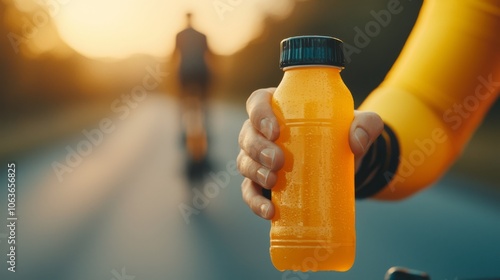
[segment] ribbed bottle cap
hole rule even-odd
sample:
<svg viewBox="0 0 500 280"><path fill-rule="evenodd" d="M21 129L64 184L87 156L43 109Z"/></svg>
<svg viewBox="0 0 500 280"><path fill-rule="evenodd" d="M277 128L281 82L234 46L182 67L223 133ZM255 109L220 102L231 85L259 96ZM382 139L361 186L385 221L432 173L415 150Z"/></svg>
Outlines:
<svg viewBox="0 0 500 280"><path fill-rule="evenodd" d="M329 65L344 68L345 62L343 51L343 42L339 39L327 36L298 36L288 38L281 41L280 68L283 68L292 66L309 65Z"/></svg>

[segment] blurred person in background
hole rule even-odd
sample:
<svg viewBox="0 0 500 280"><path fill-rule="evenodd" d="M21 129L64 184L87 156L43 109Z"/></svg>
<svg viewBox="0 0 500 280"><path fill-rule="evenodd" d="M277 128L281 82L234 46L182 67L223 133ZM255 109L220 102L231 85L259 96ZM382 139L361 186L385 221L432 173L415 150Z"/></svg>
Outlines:
<svg viewBox="0 0 500 280"><path fill-rule="evenodd" d="M197 173L206 164L206 160L208 147L206 120L206 112L207 108L206 103L208 95L211 77L208 60L208 57L211 53L207 43L207 39L205 35L192 27L192 14L187 12L186 16L187 24L186 28L177 34L176 39L174 58L179 61L178 66L178 74L181 93L182 115L183 143L185 144L188 155L188 172L191 177L193 172Z"/></svg>
<svg viewBox="0 0 500 280"><path fill-rule="evenodd" d="M406 198L425 188L441 177L457 158L497 98L500 87L500 9L500 2L491 0L469 1L452 1L428 0L423 3L417 22L399 57L381 85L373 91L356 112L350 130L349 141L356 160L356 197L386 200L397 200ZM274 206L268 198L269 190L276 184L277 172L284 164L284 152L273 142L279 137L280 129L270 104L274 88L256 90L247 100L248 120L244 123L239 136L240 151L237 160L240 173L246 177L241 185L243 199L256 215L270 220L274 215Z"/></svg>

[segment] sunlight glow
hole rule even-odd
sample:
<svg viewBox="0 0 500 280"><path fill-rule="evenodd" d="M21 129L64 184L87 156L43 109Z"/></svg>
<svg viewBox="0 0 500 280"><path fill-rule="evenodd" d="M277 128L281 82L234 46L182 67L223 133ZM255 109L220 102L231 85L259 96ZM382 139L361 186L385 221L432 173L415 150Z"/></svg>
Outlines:
<svg viewBox="0 0 500 280"><path fill-rule="evenodd" d="M106 57L117 58L124 58L137 53L149 54L160 57L166 57L173 52L176 33L185 28L185 15L188 11L193 13L193 24L195 28L207 35L211 47L216 54L229 55L237 51L258 35L263 28L264 19L269 16L276 17L283 17L289 14L297 0L146 0L59 0L60 6L53 14L55 24L61 37L67 44L78 52L86 56L96 58Z"/></svg>

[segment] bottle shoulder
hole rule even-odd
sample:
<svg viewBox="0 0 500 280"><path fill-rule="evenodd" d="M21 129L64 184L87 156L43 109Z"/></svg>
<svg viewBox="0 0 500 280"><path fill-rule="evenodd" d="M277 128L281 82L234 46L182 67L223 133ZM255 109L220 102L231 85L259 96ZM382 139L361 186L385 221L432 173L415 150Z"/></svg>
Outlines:
<svg viewBox="0 0 500 280"><path fill-rule="evenodd" d="M341 80L334 81L330 80L326 81L310 80L297 80L290 79L282 81L278 87L272 98L272 106L279 119L325 119L338 118L338 116L347 116L353 114L354 104L352 96L349 90Z"/></svg>
<svg viewBox="0 0 500 280"><path fill-rule="evenodd" d="M351 93L339 75L338 76L332 75L286 75L289 73L285 73L284 77L278 86L273 96L274 99L279 102L288 102L294 100L305 103L316 102L324 103L325 102L338 102L344 100L348 101L353 99Z"/></svg>

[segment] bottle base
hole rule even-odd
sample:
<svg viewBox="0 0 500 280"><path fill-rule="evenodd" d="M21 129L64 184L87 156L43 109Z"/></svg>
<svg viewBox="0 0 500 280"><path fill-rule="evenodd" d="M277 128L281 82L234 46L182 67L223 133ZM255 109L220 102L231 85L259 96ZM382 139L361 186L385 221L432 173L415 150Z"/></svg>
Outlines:
<svg viewBox="0 0 500 280"><path fill-rule="evenodd" d="M308 271L337 271L342 272L347 271L353 266L355 257L355 243L318 243L317 241L315 245L271 245L270 252L272 262L276 269L282 271L287 270L307 272ZM273 243L277 243L275 240Z"/></svg>

